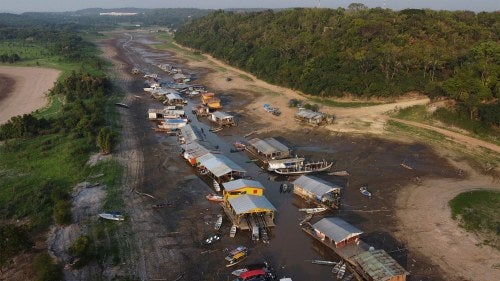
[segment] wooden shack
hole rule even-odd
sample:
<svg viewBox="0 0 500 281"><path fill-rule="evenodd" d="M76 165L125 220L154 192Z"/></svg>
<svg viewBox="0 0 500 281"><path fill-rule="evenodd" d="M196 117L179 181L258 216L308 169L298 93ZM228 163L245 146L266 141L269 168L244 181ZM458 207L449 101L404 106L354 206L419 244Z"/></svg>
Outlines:
<svg viewBox="0 0 500 281"><path fill-rule="evenodd" d="M223 195L225 204L228 205L228 200L246 194L258 196L263 196L264 189L265 189L263 185L259 182L254 180L244 179L240 179L224 183L223 184Z"/></svg>
<svg viewBox="0 0 500 281"><path fill-rule="evenodd" d="M194 106L192 109L192 113L193 113L197 116L201 117L204 116L208 116L210 114L208 106L207 106L200 104L201 105Z"/></svg>
<svg viewBox="0 0 500 281"><path fill-rule="evenodd" d="M192 166L195 166L198 162L198 158L199 158L205 155L209 154L210 151L205 147L199 143L195 141L184 145L183 147L182 154L183 158L187 160Z"/></svg>
<svg viewBox="0 0 500 281"><path fill-rule="evenodd" d="M219 127L228 126L236 126L236 123L233 116L225 112L220 111L216 111L212 113L211 113L209 119Z"/></svg>
<svg viewBox="0 0 500 281"><path fill-rule="evenodd" d="M258 138L253 139L249 140L249 146L247 146L247 150L260 158L264 160L277 159L281 159L285 158L290 157L291 153L291 149L286 146L280 142L273 138L267 138L262 140Z"/></svg>
<svg viewBox="0 0 500 281"><path fill-rule="evenodd" d="M166 96L165 95L166 99L165 103L169 105L177 105L182 106L186 104L187 103L179 94L179 93L170 92Z"/></svg>
<svg viewBox="0 0 500 281"><path fill-rule="evenodd" d="M202 134L200 132L197 127L193 126L192 126L188 124L180 129L180 133L178 137L181 144L188 144L196 141L203 140Z"/></svg>
<svg viewBox="0 0 500 281"><path fill-rule="evenodd" d="M320 179L313 176L307 175L302 175L293 182L294 188L294 193L303 198L311 201L319 205L335 209L340 209L341 190L342 188L336 185Z"/></svg>
<svg viewBox="0 0 500 281"><path fill-rule="evenodd" d="M373 281L406 281L406 276L410 274L400 265L385 251L380 249L381 250L373 250L362 253L352 257L352 259L356 265L356 272L362 276L364 280Z"/></svg>
<svg viewBox="0 0 500 281"><path fill-rule="evenodd" d="M328 244L335 248L340 248L350 244L356 244L358 241L360 236L363 232L354 226L341 219L337 217L327 217L322 219L314 224L312 226L316 235L323 243Z"/></svg>
<svg viewBox="0 0 500 281"><path fill-rule="evenodd" d="M320 112L316 112L308 109L300 108L299 107L299 111L296 113L295 118L300 121L308 124L317 125L323 125L328 123L328 116L325 114Z"/></svg>

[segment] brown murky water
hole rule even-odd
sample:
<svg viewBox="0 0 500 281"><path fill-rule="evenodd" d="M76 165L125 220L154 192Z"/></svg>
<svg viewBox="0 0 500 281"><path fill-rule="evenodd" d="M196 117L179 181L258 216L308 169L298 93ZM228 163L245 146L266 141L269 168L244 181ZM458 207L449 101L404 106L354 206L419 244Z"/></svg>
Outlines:
<svg viewBox="0 0 500 281"><path fill-rule="evenodd" d="M232 280L229 269L224 268L224 249L245 245L251 249L247 262L259 262L265 260L271 263L277 271L279 277L286 276L298 280L334 280L330 267L311 264L308 259L338 260L332 251L310 237L300 229L299 224L303 217L297 208L305 206L303 201L290 193L283 194L279 192L279 185L284 181L290 181L294 178L276 177L264 172L243 153L230 153L231 143L243 139L244 135L258 128L252 128L252 116L239 116L240 120L249 125L224 130L215 134L208 131L210 127L206 119L199 120L190 114L191 100L186 109L194 127L204 128L206 142L213 146L218 146L223 153L247 171L247 175L252 176L266 187L265 194L277 209L276 227L272 229L272 238L270 244L252 243L249 231L238 232L236 238L229 238L230 225L226 220L221 230L222 242L209 247L199 246L203 238L215 232L212 226L216 214L223 212L218 205L206 201L203 196L212 191L179 156L180 148L175 138L155 133L151 128L154 124L147 121L146 110L160 104L142 93L143 81L138 78L129 91L142 97L133 101L131 111L137 119L145 161L145 179L142 191L152 194L171 205L158 211L167 232L189 233L179 247L184 256L183 262L178 261L180 270L186 274L183 280ZM396 240L391 233L398 229L394 213L394 202L399 188L411 182L416 182L425 177L454 177L457 173L445 160L434 154L430 148L421 144L408 144L392 142L376 137L335 136L319 128L305 128L300 132L290 132L286 135L264 134L251 137L276 137L295 148L296 153L313 160L326 159L336 161L333 170L347 170L351 174L348 179L322 174L318 176L344 187L341 210L314 217L313 222L326 215L338 215L364 231L363 240L377 248L385 249L412 274L407 280L443 280L438 272L423 258L404 249L404 244ZM156 65L163 63L176 63L168 53L152 50L147 45L152 43L147 36L136 35L137 39L128 44L125 50L120 48L126 37L114 42L123 61L169 78ZM223 98L225 110L229 112L251 101L240 98L236 99L234 93ZM373 195L371 199L362 196L358 190L361 185L367 185ZM414 170L402 169L401 162L411 166ZM205 70L191 70L202 77Z"/></svg>

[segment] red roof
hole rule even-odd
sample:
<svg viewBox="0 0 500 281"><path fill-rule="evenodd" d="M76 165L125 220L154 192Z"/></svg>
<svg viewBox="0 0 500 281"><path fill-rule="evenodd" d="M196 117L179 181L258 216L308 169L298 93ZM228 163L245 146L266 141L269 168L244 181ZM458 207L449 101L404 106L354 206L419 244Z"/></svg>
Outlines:
<svg viewBox="0 0 500 281"><path fill-rule="evenodd" d="M244 280L247 278L252 277L258 276L265 275L265 271L262 269L256 269L258 270L253 270L242 273L240 276L241 279Z"/></svg>

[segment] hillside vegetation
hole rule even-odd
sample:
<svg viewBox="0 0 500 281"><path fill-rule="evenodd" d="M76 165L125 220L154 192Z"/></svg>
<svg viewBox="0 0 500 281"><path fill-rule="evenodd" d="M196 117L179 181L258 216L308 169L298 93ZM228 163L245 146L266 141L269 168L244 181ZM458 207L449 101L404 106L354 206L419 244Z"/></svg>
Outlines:
<svg viewBox="0 0 500 281"><path fill-rule="evenodd" d="M396 96L411 91L421 91L432 97L446 96L458 101L457 111L471 119L478 120L489 126L500 126L499 84L500 66L500 13L476 13L464 11L453 12L409 9L398 12L385 9L367 9L362 5L353 4L347 9L301 9L240 13L218 11L183 26L176 32L175 39L182 44L204 51L231 64L253 73L261 79L303 91L308 94L324 97L341 96L347 93L365 97L375 96L382 97Z"/></svg>

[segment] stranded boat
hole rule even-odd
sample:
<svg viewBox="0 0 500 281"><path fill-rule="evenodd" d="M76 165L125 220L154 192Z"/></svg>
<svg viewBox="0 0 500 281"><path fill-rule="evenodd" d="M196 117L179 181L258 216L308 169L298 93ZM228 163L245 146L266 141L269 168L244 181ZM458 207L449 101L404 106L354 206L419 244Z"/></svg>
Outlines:
<svg viewBox="0 0 500 281"><path fill-rule="evenodd" d="M324 207L320 207L318 208L303 208L298 210L300 211L304 211L309 214L313 214L322 212L327 210L329 208Z"/></svg>
<svg viewBox="0 0 500 281"><path fill-rule="evenodd" d="M363 194L363 195L368 197L371 198L371 192L368 191L366 186L364 186L360 187L360 189L361 194Z"/></svg>
<svg viewBox="0 0 500 281"><path fill-rule="evenodd" d="M330 265L335 265L338 263L336 262L331 261L319 260L311 260L311 263L314 264L323 265L327 265L332 266Z"/></svg>
<svg viewBox="0 0 500 281"><path fill-rule="evenodd" d="M333 162L328 162L324 160L323 161L307 163L288 167L286 168L279 168L274 170L276 173L284 175L299 175L312 173L321 172L327 170L331 168L333 164Z"/></svg>
<svg viewBox="0 0 500 281"><path fill-rule="evenodd" d="M210 201L217 202L223 202L223 197L212 193L211 193L207 195L206 194L206 199Z"/></svg>
<svg viewBox="0 0 500 281"><path fill-rule="evenodd" d="M243 246L240 246L230 252L225 258L225 260L229 263L225 266L227 267L230 267L240 262L246 258L247 256L248 250L247 248Z"/></svg>
<svg viewBox="0 0 500 281"><path fill-rule="evenodd" d="M124 220L124 216L121 214L117 212L109 212L107 213L103 213L99 214L100 217L106 219L111 220L122 221Z"/></svg>
<svg viewBox="0 0 500 281"><path fill-rule="evenodd" d="M214 227L217 231L218 230L221 228L223 217L221 214L218 214L218 217Z"/></svg>
<svg viewBox="0 0 500 281"><path fill-rule="evenodd" d="M214 243L219 241L220 240L220 236L216 235L214 235L209 237L205 239L204 238L203 244L206 245L210 245Z"/></svg>

